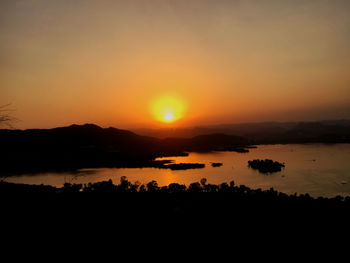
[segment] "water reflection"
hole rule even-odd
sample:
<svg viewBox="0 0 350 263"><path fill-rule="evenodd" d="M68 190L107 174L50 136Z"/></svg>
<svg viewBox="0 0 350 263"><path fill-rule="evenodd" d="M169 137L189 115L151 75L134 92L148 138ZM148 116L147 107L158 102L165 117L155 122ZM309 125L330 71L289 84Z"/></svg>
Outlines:
<svg viewBox="0 0 350 263"><path fill-rule="evenodd" d="M119 182L121 176L125 176L132 182L138 181L145 184L155 179L160 186L172 183L189 184L195 182L199 182L201 178L207 178L208 182L217 184L234 180L236 184L243 184L252 188L268 189L272 187L278 190L289 194L298 193L310 193L313 197L322 196L350 195L350 158L350 144L329 145L325 144L307 144L305 145L264 145L257 148L251 149L249 153L224 152L202 153L190 153L189 156L160 158L157 160L171 160L177 163L202 163L206 165L204 169L174 170L151 168L118 168L84 169L75 172L57 173L41 173L34 176L29 174L13 177L8 177L6 181L34 184L47 184L61 186L66 182L75 183L81 183L96 182L110 179L114 182ZM286 164L285 170L273 174L265 175L248 168L247 161L255 159L266 159L266 158ZM211 163L222 163L222 166L212 167Z"/></svg>

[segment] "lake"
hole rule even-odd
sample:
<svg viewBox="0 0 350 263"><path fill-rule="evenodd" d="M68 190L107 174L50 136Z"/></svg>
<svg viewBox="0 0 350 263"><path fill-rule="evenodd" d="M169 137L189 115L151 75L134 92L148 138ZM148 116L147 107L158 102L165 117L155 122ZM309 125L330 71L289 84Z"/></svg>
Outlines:
<svg viewBox="0 0 350 263"><path fill-rule="evenodd" d="M188 185L194 182L198 182L202 178L206 178L209 183L217 184L234 180L236 185L245 185L251 188L257 188L268 189L272 187L276 190L289 194L295 194L308 193L314 197L322 196L333 197L337 195L350 196L350 144L290 144L286 145L260 145L256 148L250 149L250 153L224 152L198 153L191 153L186 157L176 157L158 158L173 160L177 163L186 162L203 163L207 166L201 169L177 170L150 168L114 168L82 169L76 172L59 173L55 172L34 174L26 174L8 177L4 181L31 184L43 184L61 187L65 182L74 183L82 183L95 182L112 179L113 183L119 183L120 177L125 176L132 182L138 181L145 184L155 179L160 186L169 184L174 182ZM266 175L247 167L247 162L254 159L270 159L284 163L286 167L280 172ZM220 167L212 167L211 162L220 162L224 165Z"/></svg>

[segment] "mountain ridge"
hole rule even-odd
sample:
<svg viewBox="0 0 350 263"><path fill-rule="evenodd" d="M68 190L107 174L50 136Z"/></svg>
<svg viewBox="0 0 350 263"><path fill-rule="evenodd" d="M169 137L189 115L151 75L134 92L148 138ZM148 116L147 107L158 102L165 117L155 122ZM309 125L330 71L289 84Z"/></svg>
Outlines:
<svg viewBox="0 0 350 263"><path fill-rule="evenodd" d="M209 125L175 129L171 128L167 129L134 129L133 131L139 134L151 136L159 138L174 137L189 138L200 135L219 133L238 136L247 138L255 144L298 143L314 143L318 142L333 143L350 143L350 120L343 119L341 120L307 121L293 122L271 122L249 123L239 123L229 124Z"/></svg>
<svg viewBox="0 0 350 263"><path fill-rule="evenodd" d="M219 134L199 136L192 138L173 138L161 139L148 136L139 135L127 130L123 130L112 127L107 128L103 128L93 124L78 125L74 124L69 126L46 129L12 130L6 129L0 130L0 144L2 148L0 155L3 164L0 169L8 171L17 170L29 170L72 169L98 167L153 167L164 168L164 163L154 160L158 157L175 156L182 156L191 151L203 151L226 150L243 152L241 151L251 144L246 138L229 135Z"/></svg>

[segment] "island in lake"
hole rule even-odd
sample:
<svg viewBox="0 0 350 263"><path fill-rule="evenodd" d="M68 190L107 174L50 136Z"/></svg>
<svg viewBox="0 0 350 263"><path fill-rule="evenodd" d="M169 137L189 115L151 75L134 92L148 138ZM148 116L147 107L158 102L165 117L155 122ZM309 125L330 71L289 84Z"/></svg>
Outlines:
<svg viewBox="0 0 350 263"><path fill-rule="evenodd" d="M285 166L285 164L283 163L279 163L279 162L268 159L262 160L257 159L255 160L248 161L248 166L253 169L257 170L261 173L269 174L270 173L280 172Z"/></svg>

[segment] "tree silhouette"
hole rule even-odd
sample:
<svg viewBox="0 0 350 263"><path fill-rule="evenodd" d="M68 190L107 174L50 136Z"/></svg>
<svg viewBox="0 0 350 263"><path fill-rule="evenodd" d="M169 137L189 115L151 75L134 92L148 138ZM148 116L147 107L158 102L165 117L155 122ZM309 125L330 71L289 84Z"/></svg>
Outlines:
<svg viewBox="0 0 350 263"><path fill-rule="evenodd" d="M10 104L8 104L0 106L0 126L3 125L7 126L12 128L12 122L16 120L13 116L10 115L10 113L14 110L12 110L8 108Z"/></svg>
<svg viewBox="0 0 350 263"><path fill-rule="evenodd" d="M159 191L159 187L157 182L153 180L147 184L147 188L148 192L155 192Z"/></svg>

